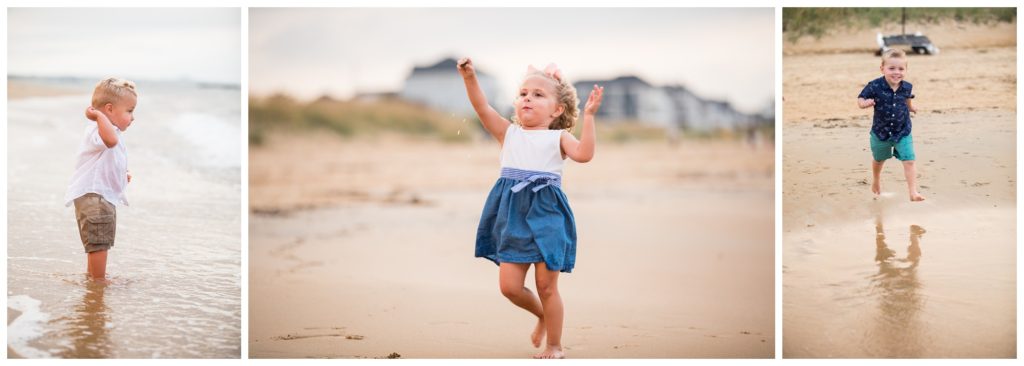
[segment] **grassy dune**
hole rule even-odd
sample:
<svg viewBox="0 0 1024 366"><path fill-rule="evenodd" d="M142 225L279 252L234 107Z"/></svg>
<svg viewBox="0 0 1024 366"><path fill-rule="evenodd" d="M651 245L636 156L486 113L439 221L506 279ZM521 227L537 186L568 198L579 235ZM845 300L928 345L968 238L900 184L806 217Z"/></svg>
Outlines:
<svg viewBox="0 0 1024 366"><path fill-rule="evenodd" d="M900 23L902 15L901 8L783 8L783 31L788 41L793 42L804 36L811 36L818 38L840 29L860 29ZM939 23L949 21L979 24L990 24L1002 22L1010 23L1016 21L1016 8L906 8L907 24L918 24Z"/></svg>
<svg viewBox="0 0 1024 366"><path fill-rule="evenodd" d="M458 116L447 114L422 106L399 101L387 100L371 102L349 101L338 101L324 98L308 103L297 101L287 96L277 95L265 98L250 98L249 125L249 140L251 144L258 145L262 143L267 133L276 129L286 129L294 131L304 131L327 130L346 137L360 135L375 135L385 133L438 138L447 141L470 141L469 131L461 131L472 127L479 122Z"/></svg>
<svg viewBox="0 0 1024 366"><path fill-rule="evenodd" d="M399 135L407 137L456 143L472 141L473 137L484 133L477 116L446 113L424 106L399 100L355 101L340 101L324 98L309 102L303 102L284 95L275 95L263 98L251 98L249 104L249 143L255 146L263 144L268 134L286 131L293 133L311 133L326 131L345 137L370 137L382 135ZM665 128L636 121L619 121L611 123L598 119L598 141L612 143L655 142L668 141L669 136ZM681 131L680 137L688 139L743 139L746 135L745 131L722 130L718 131ZM761 134L770 139L774 136L773 125L759 126ZM583 129L579 123L572 132L578 137Z"/></svg>

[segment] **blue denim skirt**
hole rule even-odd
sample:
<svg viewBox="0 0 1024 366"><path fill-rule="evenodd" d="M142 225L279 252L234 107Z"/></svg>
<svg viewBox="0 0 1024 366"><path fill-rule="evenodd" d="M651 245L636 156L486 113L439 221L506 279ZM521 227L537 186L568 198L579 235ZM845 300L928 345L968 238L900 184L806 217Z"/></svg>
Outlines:
<svg viewBox="0 0 1024 366"><path fill-rule="evenodd" d="M505 168L490 192L484 206L477 232L475 256L488 259L496 263L529 263L544 262L549 270L570 273L574 267L577 241L574 217L556 175Z"/></svg>

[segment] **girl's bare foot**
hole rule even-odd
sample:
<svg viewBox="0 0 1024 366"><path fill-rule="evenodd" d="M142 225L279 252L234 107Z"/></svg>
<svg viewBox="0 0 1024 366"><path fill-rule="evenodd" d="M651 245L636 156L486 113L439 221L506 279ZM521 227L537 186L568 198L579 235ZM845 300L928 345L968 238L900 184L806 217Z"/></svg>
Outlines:
<svg viewBox="0 0 1024 366"><path fill-rule="evenodd" d="M540 347L546 333L546 328L543 319L538 319L537 325L536 325L535 329L531 335L531 340L533 344L536 348Z"/></svg>
<svg viewBox="0 0 1024 366"><path fill-rule="evenodd" d="M913 202L925 201L925 197L915 192L910 195L910 200Z"/></svg>
<svg viewBox="0 0 1024 366"><path fill-rule="evenodd" d="M538 359L564 359L565 357L564 353L561 346L551 345L547 345L546 349L542 352L533 356L533 358Z"/></svg>
<svg viewBox="0 0 1024 366"><path fill-rule="evenodd" d="M874 182L873 180L871 191L872 189L872 191L876 198L877 197L880 195L880 185L878 181L876 179Z"/></svg>

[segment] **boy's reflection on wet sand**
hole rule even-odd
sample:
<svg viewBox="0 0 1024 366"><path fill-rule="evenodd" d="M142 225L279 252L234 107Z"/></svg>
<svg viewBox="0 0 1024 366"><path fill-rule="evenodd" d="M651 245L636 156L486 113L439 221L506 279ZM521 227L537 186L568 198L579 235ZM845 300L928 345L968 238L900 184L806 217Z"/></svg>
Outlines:
<svg viewBox="0 0 1024 366"><path fill-rule="evenodd" d="M108 333L109 329L107 325L110 321L107 307L104 301L104 295L107 287L107 283L86 280L84 284L86 288L80 304L76 305L73 314L69 317L56 320L66 324L65 334L72 342L71 347L60 353L60 358L107 358L112 357L110 339Z"/></svg>
<svg viewBox="0 0 1024 366"><path fill-rule="evenodd" d="M924 298L919 294L922 284L917 272L922 255L920 238L927 230L917 225L909 225L909 244L905 258L898 258L895 250L890 249L886 239L881 208L876 208L875 242L876 248L875 261L878 266L878 272L870 277L870 294L877 297L880 312L875 318L875 326L869 331L864 342L868 344L868 351L879 357L920 357L924 352L925 324L917 317L924 306Z"/></svg>

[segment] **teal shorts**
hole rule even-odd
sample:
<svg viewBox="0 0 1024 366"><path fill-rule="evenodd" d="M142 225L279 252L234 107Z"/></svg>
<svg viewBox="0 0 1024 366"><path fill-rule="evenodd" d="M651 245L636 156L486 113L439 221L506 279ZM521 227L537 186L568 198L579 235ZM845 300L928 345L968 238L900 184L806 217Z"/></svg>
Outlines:
<svg viewBox="0 0 1024 366"><path fill-rule="evenodd" d="M916 157L914 152L912 136L908 135L895 142L889 141L883 141L877 138L873 133L870 133L870 145L874 161L881 162L893 157L901 161L914 161Z"/></svg>

